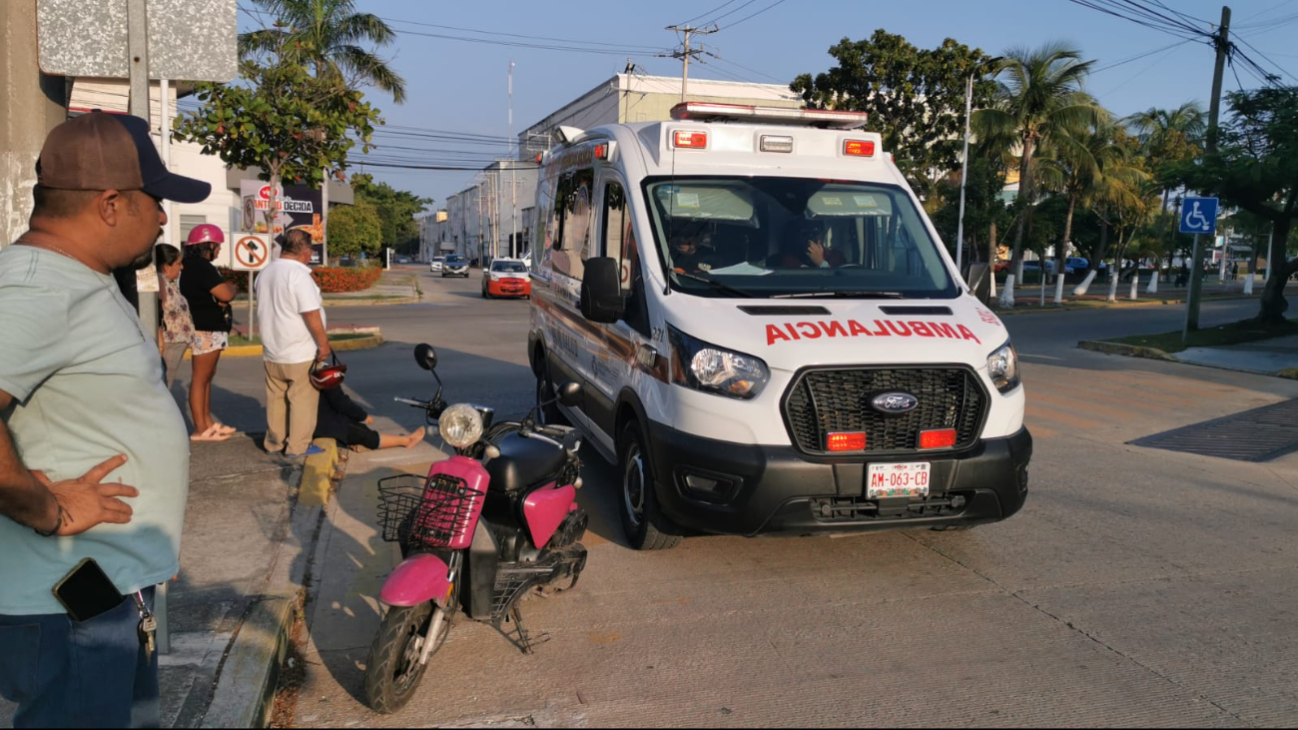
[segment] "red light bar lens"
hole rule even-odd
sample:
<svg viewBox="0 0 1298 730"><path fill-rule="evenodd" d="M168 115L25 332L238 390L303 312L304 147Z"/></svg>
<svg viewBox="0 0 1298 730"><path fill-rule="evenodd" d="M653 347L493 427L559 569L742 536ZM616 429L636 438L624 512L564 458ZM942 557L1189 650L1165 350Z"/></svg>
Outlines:
<svg viewBox="0 0 1298 730"><path fill-rule="evenodd" d="M598 160L608 160L608 144L600 144L595 146L594 151L594 157Z"/></svg>
<svg viewBox="0 0 1298 730"><path fill-rule="evenodd" d="M867 440L865 432L840 432L828 434L827 443L827 450L831 452L856 451L863 451L866 447Z"/></svg>
<svg viewBox="0 0 1298 730"><path fill-rule="evenodd" d="M852 156L872 157L875 153L875 142L867 140L846 140L844 150L845 155Z"/></svg>
<svg viewBox="0 0 1298 730"><path fill-rule="evenodd" d="M957 432L955 429L926 430L920 433L920 449L927 449L949 448L955 446L957 439Z"/></svg>
<svg viewBox="0 0 1298 730"><path fill-rule="evenodd" d="M673 138L675 147L680 148L694 148L701 149L707 147L707 132L675 131Z"/></svg>

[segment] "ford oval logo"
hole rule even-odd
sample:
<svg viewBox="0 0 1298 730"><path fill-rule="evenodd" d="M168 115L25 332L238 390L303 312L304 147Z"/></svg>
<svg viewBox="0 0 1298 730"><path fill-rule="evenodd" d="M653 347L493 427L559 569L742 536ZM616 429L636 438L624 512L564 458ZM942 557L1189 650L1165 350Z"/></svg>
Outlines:
<svg viewBox="0 0 1298 730"><path fill-rule="evenodd" d="M899 392L890 392L875 396L871 401L872 408L882 413L893 415L907 413L919 406L919 400L911 394Z"/></svg>

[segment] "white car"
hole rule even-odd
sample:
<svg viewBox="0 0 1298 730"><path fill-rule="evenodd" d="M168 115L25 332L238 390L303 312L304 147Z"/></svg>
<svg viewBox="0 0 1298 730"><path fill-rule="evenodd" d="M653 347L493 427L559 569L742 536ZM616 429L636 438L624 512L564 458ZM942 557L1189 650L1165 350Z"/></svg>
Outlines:
<svg viewBox="0 0 1298 730"><path fill-rule="evenodd" d="M431 273L441 273L445 259L443 256L434 256L431 260L429 265Z"/></svg>
<svg viewBox="0 0 1298 730"><path fill-rule="evenodd" d="M535 230L529 355L544 419L567 419L620 474L616 500L630 545L643 550L673 548L687 531L743 535L859 532L895 528L962 528L1006 519L1020 510L1027 497L1032 438L1024 427L1025 397L1014 348L1004 324L966 289L932 224L876 133L862 131L865 114L687 102L674 107L671 121L607 125L588 131L560 126L561 143L542 157L535 210L545 211ZM572 380L583 385L582 403L572 408L556 403L556 387Z"/></svg>

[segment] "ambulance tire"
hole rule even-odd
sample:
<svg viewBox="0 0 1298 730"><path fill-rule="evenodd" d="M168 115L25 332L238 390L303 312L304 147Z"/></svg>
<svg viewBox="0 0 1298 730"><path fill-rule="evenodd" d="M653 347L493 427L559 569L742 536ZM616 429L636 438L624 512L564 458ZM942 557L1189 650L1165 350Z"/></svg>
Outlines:
<svg viewBox="0 0 1298 730"><path fill-rule="evenodd" d="M682 539L681 529L662 513L657 503L656 484L652 466L638 422L632 420L624 426L619 443L620 490L619 511L625 534L631 547L640 551L652 551L672 549L678 546Z"/></svg>
<svg viewBox="0 0 1298 730"><path fill-rule="evenodd" d="M965 531L973 529L977 525L945 525L943 526L937 526L929 528L931 531L942 532L954 532Z"/></svg>
<svg viewBox="0 0 1298 730"><path fill-rule="evenodd" d="M538 415L542 425L571 425L559 409L558 403L542 404L552 399L556 390L550 378L550 369L546 354L542 349L539 356L536 375L537 386L536 391L536 404L538 408Z"/></svg>

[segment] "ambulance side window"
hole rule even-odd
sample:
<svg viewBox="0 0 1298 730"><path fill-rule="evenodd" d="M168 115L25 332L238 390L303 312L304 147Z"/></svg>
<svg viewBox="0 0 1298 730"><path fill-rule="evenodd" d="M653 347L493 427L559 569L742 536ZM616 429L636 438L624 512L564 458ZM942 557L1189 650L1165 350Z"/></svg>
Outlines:
<svg viewBox="0 0 1298 730"><path fill-rule="evenodd" d="M620 182L610 181L606 184L604 196L602 243L603 255L617 259L620 265L622 293L627 297L623 320L646 337L650 336L649 320L637 245L634 235L633 222L624 189Z"/></svg>
<svg viewBox="0 0 1298 730"><path fill-rule="evenodd" d="M556 213L561 217L555 249L551 257L552 268L558 273L580 279L584 272L584 260L591 255L591 220L593 216L592 195L594 184L594 171L590 167L564 173L559 182L555 204Z"/></svg>

